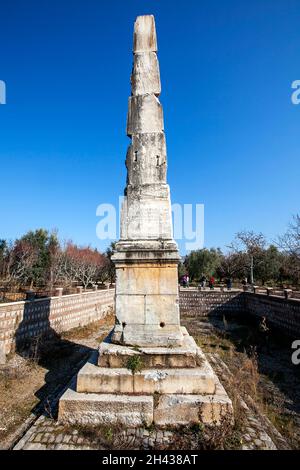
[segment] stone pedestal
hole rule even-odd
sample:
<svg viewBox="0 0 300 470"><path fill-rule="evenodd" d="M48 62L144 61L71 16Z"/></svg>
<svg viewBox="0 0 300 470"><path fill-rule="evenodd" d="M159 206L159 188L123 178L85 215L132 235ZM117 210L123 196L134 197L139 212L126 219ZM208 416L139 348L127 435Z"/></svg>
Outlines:
<svg viewBox="0 0 300 470"><path fill-rule="evenodd" d="M116 318L116 323L112 337L112 342L138 347L149 346L177 346L182 344L183 336L180 328L177 267L178 263L178 253L174 248L174 244L170 243L170 245L152 242L144 243L140 246L135 242L118 242L117 250L113 258L116 268L116 300L115 304Z"/></svg>

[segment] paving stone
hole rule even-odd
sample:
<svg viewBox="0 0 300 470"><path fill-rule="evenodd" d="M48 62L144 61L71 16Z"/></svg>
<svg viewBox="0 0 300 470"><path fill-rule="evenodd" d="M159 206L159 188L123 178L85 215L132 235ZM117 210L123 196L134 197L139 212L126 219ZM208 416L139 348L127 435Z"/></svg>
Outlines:
<svg viewBox="0 0 300 470"><path fill-rule="evenodd" d="M149 438L149 442L148 440L149 444L149 446L152 447L155 445L155 440L153 438Z"/></svg>
<svg viewBox="0 0 300 470"><path fill-rule="evenodd" d="M42 440L43 434L44 433L39 432L35 435L34 440L34 442L40 442Z"/></svg>
<svg viewBox="0 0 300 470"><path fill-rule="evenodd" d="M60 444L59 446L59 450L69 450L69 445L65 444Z"/></svg>
<svg viewBox="0 0 300 470"><path fill-rule="evenodd" d="M247 445L242 445L242 450L250 450L249 446Z"/></svg>
<svg viewBox="0 0 300 470"><path fill-rule="evenodd" d="M24 450L39 450L46 449L46 446L45 446L40 443L28 443L24 446Z"/></svg>

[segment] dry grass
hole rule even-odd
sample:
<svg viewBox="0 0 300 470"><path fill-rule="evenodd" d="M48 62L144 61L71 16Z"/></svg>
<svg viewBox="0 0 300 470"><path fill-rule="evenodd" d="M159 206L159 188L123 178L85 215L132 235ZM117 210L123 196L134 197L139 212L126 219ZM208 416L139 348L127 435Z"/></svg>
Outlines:
<svg viewBox="0 0 300 470"><path fill-rule="evenodd" d="M104 318L96 322L86 325L71 329L71 330L61 333L61 336L63 339L76 340L84 339L97 333L101 327L108 327L113 325L115 317L113 313L111 313ZM103 337L101 334L101 338L96 338L96 341Z"/></svg>
<svg viewBox="0 0 300 470"><path fill-rule="evenodd" d="M6 447L9 440L9 436L19 427L30 414L31 410L39 401L35 394L39 388L43 385L45 373L44 369L33 363L32 361L18 357L11 366L2 367L0 370L0 435L1 447Z"/></svg>
<svg viewBox="0 0 300 470"><path fill-rule="evenodd" d="M299 449L300 443L300 415L299 411L300 406L298 394L299 378L297 383L297 371L291 369L291 364L288 352L289 343L285 344L284 338L277 336L268 330L268 336L254 325L242 324L236 324L234 330L227 329L231 322L225 322L223 331L215 330L208 334L201 334L201 322L187 318L184 323L187 328L192 331L200 347L207 353L217 353L229 369L232 375L228 381L223 383L233 403L234 411L238 434L243 425L244 411L237 396L241 396L254 412L266 416L287 441L292 448ZM278 437L271 435L275 443ZM291 393L291 386L294 387L295 392Z"/></svg>

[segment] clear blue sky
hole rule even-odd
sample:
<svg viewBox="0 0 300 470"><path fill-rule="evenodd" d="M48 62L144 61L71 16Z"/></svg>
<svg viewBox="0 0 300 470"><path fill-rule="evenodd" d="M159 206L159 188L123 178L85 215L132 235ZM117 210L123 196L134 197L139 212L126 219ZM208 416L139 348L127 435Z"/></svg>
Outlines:
<svg viewBox="0 0 300 470"><path fill-rule="evenodd" d="M91 244L103 249L107 243L97 241L96 232L96 205L105 202L116 204L125 184L126 174L124 163L128 139L125 133L129 80L132 63L132 33L135 16L142 14L155 14L162 81L162 94L168 150L168 180L171 186L172 203L205 203L205 246L226 246L241 228L264 232L271 240L284 231L293 213L299 212L300 190L300 148L299 141L300 107L291 103L291 83L300 77L300 0L106 0L5 0L0 4L0 78L7 84L7 104L0 107L0 238L16 238L31 228L58 228L61 238L71 238L79 244Z"/></svg>

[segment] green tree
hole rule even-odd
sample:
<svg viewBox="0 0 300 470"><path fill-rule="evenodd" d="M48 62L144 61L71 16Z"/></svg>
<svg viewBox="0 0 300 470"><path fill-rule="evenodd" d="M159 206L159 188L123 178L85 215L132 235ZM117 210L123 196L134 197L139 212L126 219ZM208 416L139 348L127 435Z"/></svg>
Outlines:
<svg viewBox="0 0 300 470"><path fill-rule="evenodd" d="M26 233L21 239L16 241L16 244L21 243L25 244L30 247L35 254L35 260L30 268L29 267L28 278L32 286L44 286L50 283L51 285L51 271L55 252L59 249L59 241L55 232L50 233L44 229L37 229L37 230Z"/></svg>
<svg viewBox="0 0 300 470"><path fill-rule="evenodd" d="M6 240L2 239L1 241L0 239L0 278L2 278L5 274L5 264L7 252L7 244Z"/></svg>
<svg viewBox="0 0 300 470"><path fill-rule="evenodd" d="M283 262L283 255L279 251L277 247L271 244L267 249L261 251L260 255L257 261L258 261L255 268L255 275L256 279L260 280L263 285L269 281L275 282L279 279L280 275L280 268Z"/></svg>
<svg viewBox="0 0 300 470"><path fill-rule="evenodd" d="M216 275L217 269L220 265L222 254L221 250L219 248L215 249L215 248L208 249L204 248L204 249L192 251L186 256L184 264L191 280L199 280L203 274L207 277L214 275Z"/></svg>
<svg viewBox="0 0 300 470"><path fill-rule="evenodd" d="M112 242L110 246L106 249L105 255L108 261L107 269L108 277L109 280L111 284L115 282L116 273L115 270L115 266L111 259L112 256L115 250L116 244L116 242Z"/></svg>

